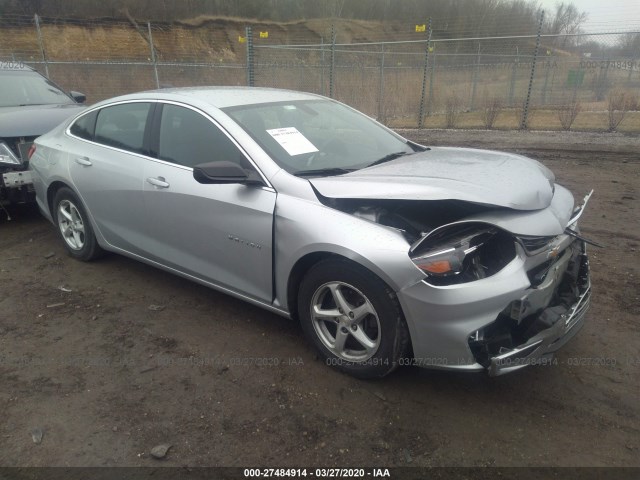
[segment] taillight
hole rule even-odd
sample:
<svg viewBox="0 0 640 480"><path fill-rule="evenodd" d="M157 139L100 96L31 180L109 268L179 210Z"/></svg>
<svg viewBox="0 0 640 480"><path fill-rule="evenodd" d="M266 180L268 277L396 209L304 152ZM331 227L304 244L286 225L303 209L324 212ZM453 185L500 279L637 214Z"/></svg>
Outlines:
<svg viewBox="0 0 640 480"><path fill-rule="evenodd" d="M29 149L27 154L29 161L35 152L36 150L36 145L34 144L32 144L29 148Z"/></svg>

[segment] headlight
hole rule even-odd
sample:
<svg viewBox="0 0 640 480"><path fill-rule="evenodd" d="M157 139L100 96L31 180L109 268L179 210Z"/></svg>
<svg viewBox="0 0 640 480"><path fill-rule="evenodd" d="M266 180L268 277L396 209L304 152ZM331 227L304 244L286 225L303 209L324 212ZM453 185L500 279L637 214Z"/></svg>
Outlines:
<svg viewBox="0 0 640 480"><path fill-rule="evenodd" d="M9 165L21 165L22 162L17 158L13 152L6 143L0 141L0 164Z"/></svg>
<svg viewBox="0 0 640 480"><path fill-rule="evenodd" d="M411 258L415 265L427 275L429 283L436 285L449 285L469 282L490 276L496 273L506 266L516 255L514 237L500 229L485 224L475 223L463 223L442 227L426 237L412 247L410 252Z"/></svg>

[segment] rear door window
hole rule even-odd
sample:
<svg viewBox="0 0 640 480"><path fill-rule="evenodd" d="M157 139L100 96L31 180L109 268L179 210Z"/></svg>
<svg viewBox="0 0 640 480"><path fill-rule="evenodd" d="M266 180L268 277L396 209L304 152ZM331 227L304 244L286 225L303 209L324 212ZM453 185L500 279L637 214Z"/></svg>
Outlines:
<svg viewBox="0 0 640 480"><path fill-rule="evenodd" d="M135 102L106 107L99 111L96 123L94 140L101 144L125 150L136 153L145 154L143 147L144 143L144 136L147 119L152 104L144 102Z"/></svg>

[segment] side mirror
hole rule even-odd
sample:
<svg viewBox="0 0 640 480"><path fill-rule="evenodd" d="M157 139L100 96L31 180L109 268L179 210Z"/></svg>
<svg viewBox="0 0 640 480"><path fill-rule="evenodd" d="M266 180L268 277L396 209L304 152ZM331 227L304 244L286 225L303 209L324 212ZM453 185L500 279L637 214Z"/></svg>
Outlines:
<svg viewBox="0 0 640 480"><path fill-rule="evenodd" d="M236 163L227 161L216 161L198 165L193 168L193 176L196 181L203 184L262 184L262 181L256 173L252 171L248 172Z"/></svg>
<svg viewBox="0 0 640 480"><path fill-rule="evenodd" d="M86 95L82 93L74 91L70 91L69 93L72 98L78 103L84 103L86 100Z"/></svg>

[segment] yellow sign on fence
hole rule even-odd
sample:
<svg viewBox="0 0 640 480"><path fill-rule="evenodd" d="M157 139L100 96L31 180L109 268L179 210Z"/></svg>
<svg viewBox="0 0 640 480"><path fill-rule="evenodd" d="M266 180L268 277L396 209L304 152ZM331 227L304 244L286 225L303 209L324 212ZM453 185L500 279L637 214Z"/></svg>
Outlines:
<svg viewBox="0 0 640 480"><path fill-rule="evenodd" d="M239 36L238 38L238 42L240 43L244 43L246 42L246 38L242 36Z"/></svg>
<svg viewBox="0 0 640 480"><path fill-rule="evenodd" d="M268 38L268 31L264 32L261 31L259 34L260 38Z"/></svg>
<svg viewBox="0 0 640 480"><path fill-rule="evenodd" d="M415 25L415 31L418 32L425 32L426 30L426 24L421 24L423 25Z"/></svg>

